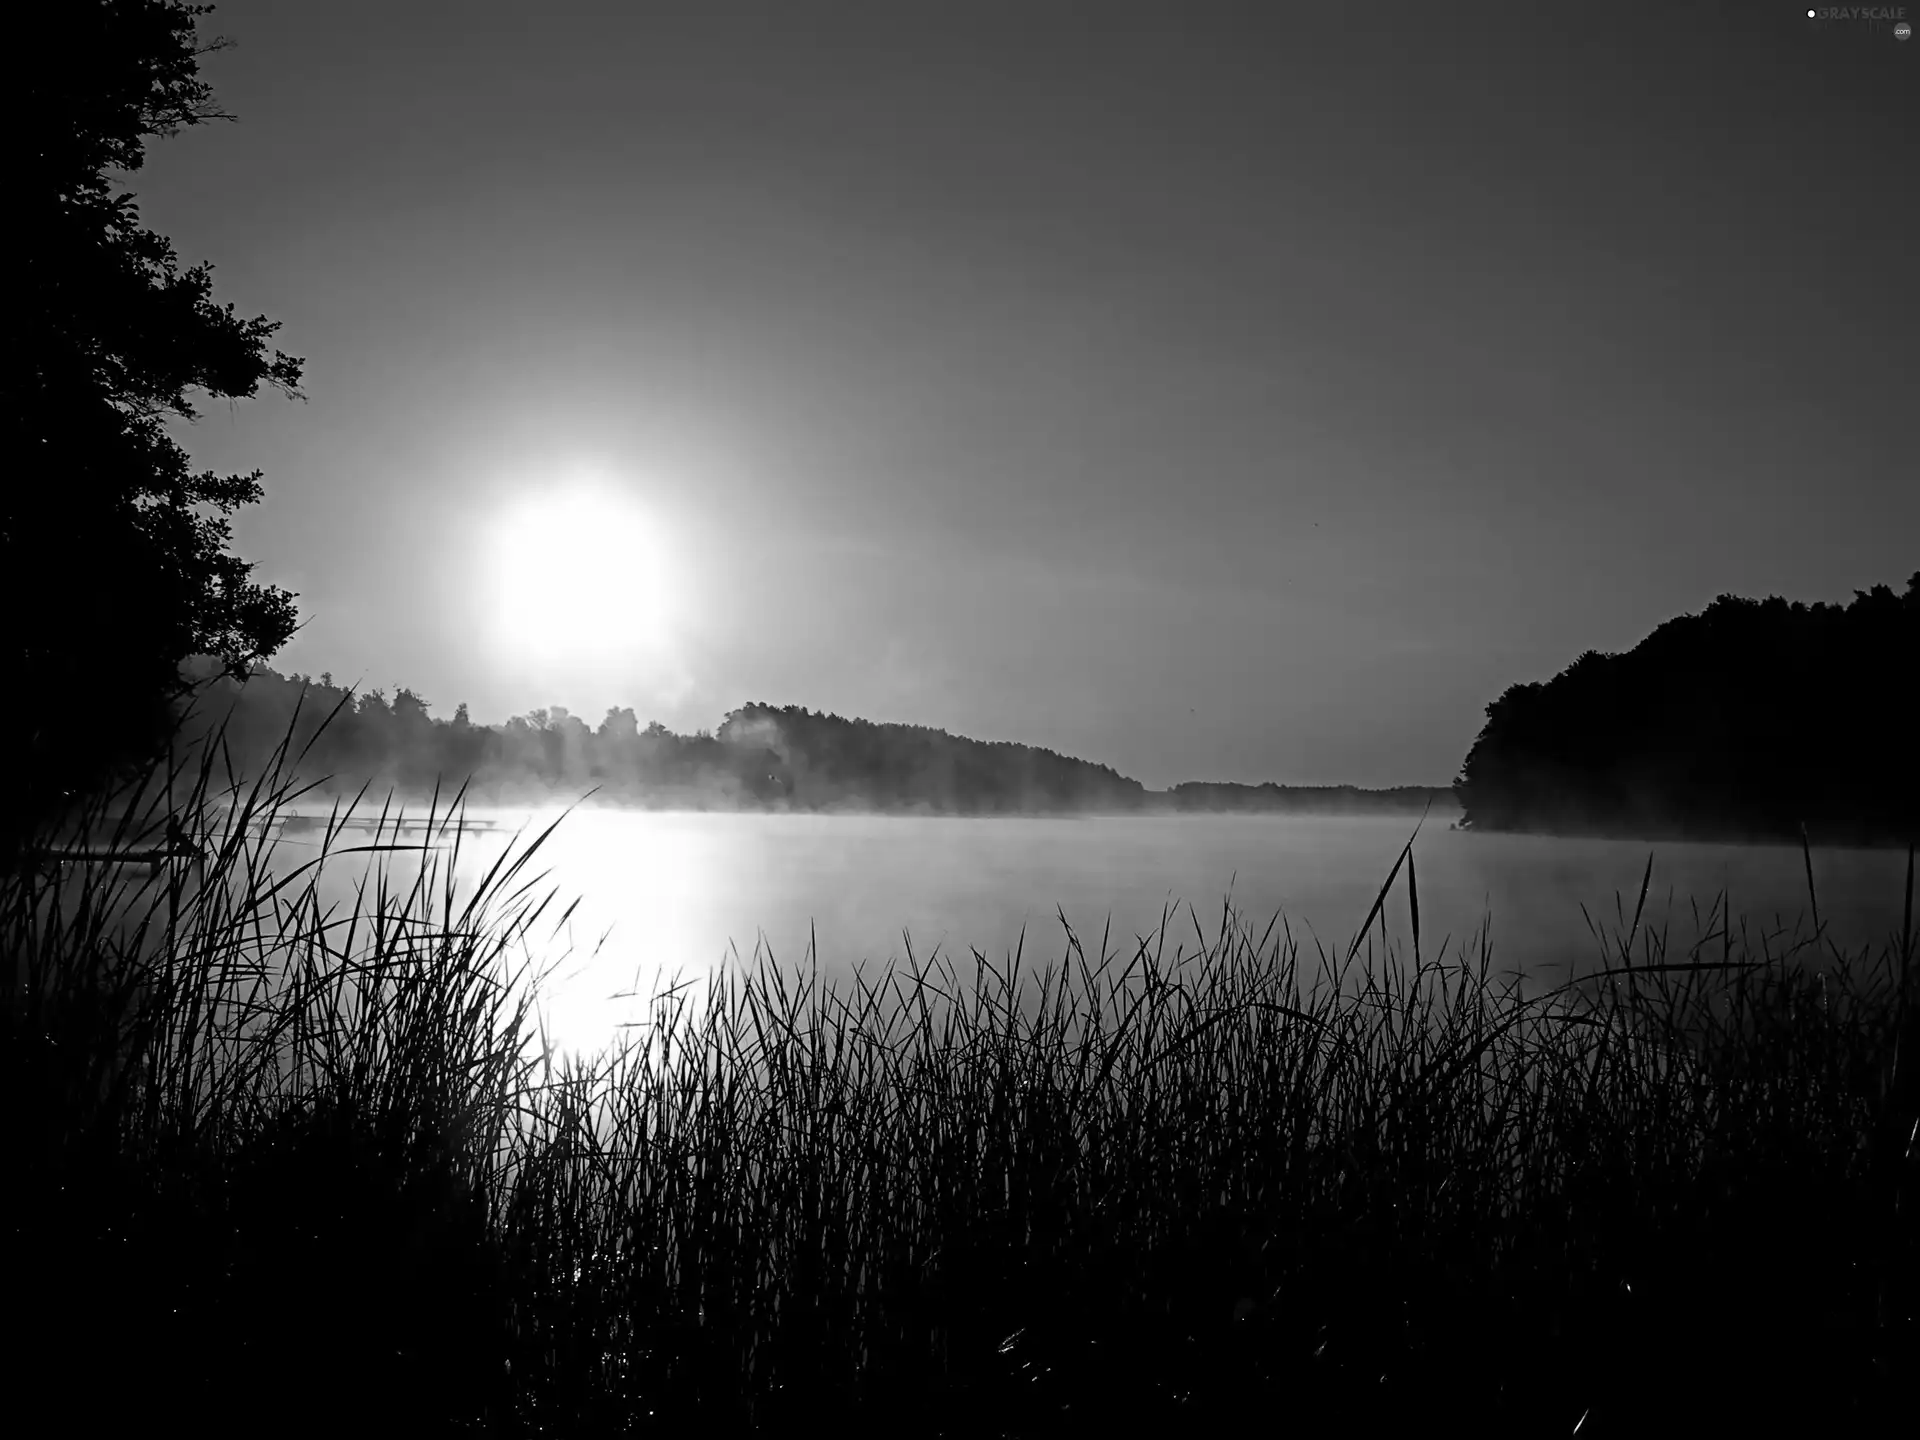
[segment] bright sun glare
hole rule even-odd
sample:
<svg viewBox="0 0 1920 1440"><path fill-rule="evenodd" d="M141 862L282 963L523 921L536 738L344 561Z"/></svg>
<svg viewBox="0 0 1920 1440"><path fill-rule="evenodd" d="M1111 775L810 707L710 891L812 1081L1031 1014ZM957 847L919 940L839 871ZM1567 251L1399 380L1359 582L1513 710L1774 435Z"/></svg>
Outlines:
<svg viewBox="0 0 1920 1440"><path fill-rule="evenodd" d="M582 480L562 488L522 498L499 515L493 529L487 574L495 609L495 637L503 662L518 668L574 677L665 661L673 633L671 561L656 524L614 484Z"/></svg>

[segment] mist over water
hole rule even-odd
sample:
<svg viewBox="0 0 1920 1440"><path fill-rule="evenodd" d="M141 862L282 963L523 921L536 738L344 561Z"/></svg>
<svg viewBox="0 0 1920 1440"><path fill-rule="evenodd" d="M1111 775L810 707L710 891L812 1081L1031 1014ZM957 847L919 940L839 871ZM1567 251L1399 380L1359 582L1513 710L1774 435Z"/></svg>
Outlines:
<svg viewBox="0 0 1920 1440"><path fill-rule="evenodd" d="M593 1051L646 1015L645 998L677 979L700 981L764 944L786 972L807 961L811 933L823 980L875 972L891 959L939 953L970 967L973 948L998 965L1025 937L1023 969L1034 973L1069 953L1061 913L1091 958L1111 920L1107 949L1127 955L1167 917L1165 955L1196 949L1195 921L1210 943L1218 935L1225 898L1256 939L1279 911L1310 958L1315 940L1342 956L1415 826L1405 818L1220 816L1030 819L652 812L604 808L568 813L542 847L533 868L556 894L553 917L579 899L569 925L547 944L558 963L544 997L550 1037L565 1048ZM1609 932L1629 924L1649 854L1654 856L1646 919L1682 950L1705 933L1712 900L1724 889L1751 933L1812 929L1802 855L1797 848L1460 833L1430 816L1414 843L1424 956L1477 951L1475 936L1490 915L1494 967L1546 987L1599 957L1580 906ZM1820 918L1836 945L1856 950L1899 929L1903 853L1838 849L1814 852ZM455 874L467 893L521 826L529 839L558 813L472 811L468 818L506 822L502 831L463 836ZM1386 902L1387 929L1397 949L1412 953L1404 872ZM349 854L329 861L324 891L346 903L365 861ZM312 857L311 844L291 835L275 851L277 865ZM407 878L408 857L394 856L390 873Z"/></svg>

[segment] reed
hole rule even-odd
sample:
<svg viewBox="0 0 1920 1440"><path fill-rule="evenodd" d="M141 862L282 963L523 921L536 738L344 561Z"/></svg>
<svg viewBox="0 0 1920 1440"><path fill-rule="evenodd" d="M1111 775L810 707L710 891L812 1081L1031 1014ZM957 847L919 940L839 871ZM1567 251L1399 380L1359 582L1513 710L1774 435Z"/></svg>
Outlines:
<svg viewBox="0 0 1920 1440"><path fill-rule="evenodd" d="M227 774L218 742L115 802L123 848L173 815L205 857L150 868L76 862L0 875L0 937L12 983L1 1037L18 1123L7 1195L18 1379L56 1394L78 1428L168 1413L214 1431L379 1429L513 1434L918 1429L947 1434L1054 1435L1251 1422L1313 1431L1407 1423L1516 1434L1646 1433L1758 1417L1866 1424L1891 1412L1916 1359L1912 920L1887 945L1850 955L1824 936L1748 931L1718 897L1684 946L1644 921L1651 863L1632 919L1594 928L1598 965L1547 994L1525 994L1480 931L1462 947L1421 936L1412 840L1350 947L1330 952L1277 917L1257 933L1227 903L1210 929L1191 908L1121 945L1064 931L1058 958L919 955L831 978L813 953L784 966L762 948L695 988L668 989L618 1047L585 1060L553 1053L533 1008L563 918L534 866L547 832L521 839L465 894L456 884L461 796L404 814L341 803L299 864L266 837L301 788L287 746L252 784ZM319 876L340 863L366 869L350 906L323 904ZM1414 952L1402 954L1386 923L1402 871Z"/></svg>

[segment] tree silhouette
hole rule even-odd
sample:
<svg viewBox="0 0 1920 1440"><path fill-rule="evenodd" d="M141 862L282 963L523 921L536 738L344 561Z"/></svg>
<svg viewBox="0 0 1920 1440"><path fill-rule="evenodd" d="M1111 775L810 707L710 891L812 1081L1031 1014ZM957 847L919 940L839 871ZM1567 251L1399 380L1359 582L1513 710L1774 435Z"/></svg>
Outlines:
<svg viewBox="0 0 1920 1440"><path fill-rule="evenodd" d="M7 345L0 366L0 440L12 476L0 492L0 654L19 695L87 698L47 724L45 707L0 706L9 793L0 802L0 848L8 848L73 793L150 754L166 735L182 687L181 660L207 653L234 670L279 648L295 627L292 595L249 580L251 567L228 551L230 513L260 498L260 476L195 472L166 423L196 418L191 397L250 398L265 384L295 394L301 362L267 347L276 324L214 303L208 265L183 269L166 239L140 227L134 200L114 178L140 169L147 140L223 117L198 73L197 7L161 0L63 0L31 9L10 26L26 94L15 104L11 226L16 265L5 293Z"/></svg>
<svg viewBox="0 0 1920 1440"><path fill-rule="evenodd" d="M1348 786L1296 787L1189 783L1157 796L1108 766L1017 743L979 740L923 726L882 723L754 702L728 713L716 732L676 733L655 720L642 727L631 707L610 707L597 728L558 705L534 710L493 727L474 724L463 703L450 721L432 718L426 700L405 687L353 696L332 686L330 677L284 676L257 664L243 684L226 675L212 680L194 719L194 735L224 723L232 762L240 773L257 773L291 728L304 777L352 794L364 780L390 784L417 797L472 781L473 799L545 802L558 793L595 790L603 800L700 808L845 809L963 814L1266 810L1312 813L1417 813L1441 792L1420 786L1368 792Z"/></svg>
<svg viewBox="0 0 1920 1440"><path fill-rule="evenodd" d="M1920 828L1920 571L1899 597L1885 584L1861 592L1846 606L1720 596L1702 614L1671 619L1625 655L1584 654L1550 682L1514 685L1487 708L1487 722L1467 756L1456 788L1469 826L1483 829L1785 838L1806 826L1811 836L1829 843L1903 843Z"/></svg>

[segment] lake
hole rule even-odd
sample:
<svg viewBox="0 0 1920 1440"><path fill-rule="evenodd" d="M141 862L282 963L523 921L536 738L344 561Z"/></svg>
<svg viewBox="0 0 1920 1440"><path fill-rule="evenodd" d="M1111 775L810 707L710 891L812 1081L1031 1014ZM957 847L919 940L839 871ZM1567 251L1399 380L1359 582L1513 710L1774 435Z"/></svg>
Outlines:
<svg viewBox="0 0 1920 1440"><path fill-rule="evenodd" d="M1159 926L1164 906L1180 904L1165 947L1193 949L1192 906L1209 941L1217 934L1229 884L1240 919L1257 934L1281 911L1310 955L1314 938L1344 951L1414 827L1413 818L1188 815L1030 820L578 810L565 817L538 857L561 904L581 898L570 927L573 951L546 997L552 1033L570 1048L595 1048L645 1009L615 992L651 989L676 975L703 977L734 952L746 959L761 942L787 970L804 959L813 933L823 977L905 956L905 933L921 958L935 950L965 961L973 947L999 962L1026 931L1025 958L1036 967L1067 953L1059 911L1093 953L1110 918L1109 948L1127 951ZM1616 892L1629 920L1650 851L1655 861L1647 911L1656 924L1671 912L1671 938L1682 947L1699 935L1687 900L1697 898L1702 925L1713 896L1728 889L1734 915L1767 929L1806 918L1804 861L1797 847L1664 843L1461 833L1430 816L1415 845L1425 954L1450 937L1449 958L1490 916L1495 967L1551 981L1598 954L1579 907L1613 927ZM1904 852L1829 849L1813 855L1822 918L1837 943L1853 949L1883 941L1900 926ZM496 834L464 837L457 876L469 886L508 842ZM1388 930L1403 949L1410 932L1404 875L1387 902ZM472 811L469 816L539 826L553 816ZM328 888L344 896L353 856L330 865Z"/></svg>

